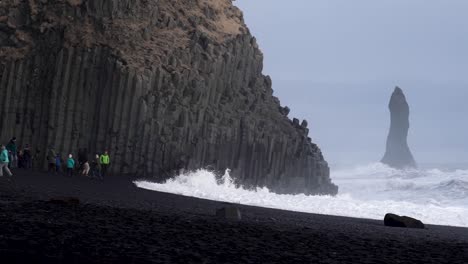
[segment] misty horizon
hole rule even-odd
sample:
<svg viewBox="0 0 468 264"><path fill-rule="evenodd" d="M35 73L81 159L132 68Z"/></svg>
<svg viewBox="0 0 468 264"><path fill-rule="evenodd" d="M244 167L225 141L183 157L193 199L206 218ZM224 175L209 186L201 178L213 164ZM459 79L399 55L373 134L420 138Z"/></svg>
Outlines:
<svg viewBox="0 0 468 264"><path fill-rule="evenodd" d="M270 75L273 81L274 95L280 99L281 104L291 107L290 118L306 119L309 124L310 136L321 148L327 161L332 164L361 164L380 161L385 151L385 144L390 122L388 102L395 86L401 87L407 96L411 111L408 142L418 164L436 163L443 164L468 163L468 139L468 125L462 123L468 110L463 99L468 97L468 78L464 72L468 67L468 53L464 47L468 46L468 23L462 10L468 10L468 3L461 1L442 2L434 1L414 1L410 3L402 0L378 2L360 0L351 3L344 1L309 1L298 0L288 4L263 0L253 1L238 0L234 3L244 12L246 22L264 54L265 60L264 73Z"/></svg>

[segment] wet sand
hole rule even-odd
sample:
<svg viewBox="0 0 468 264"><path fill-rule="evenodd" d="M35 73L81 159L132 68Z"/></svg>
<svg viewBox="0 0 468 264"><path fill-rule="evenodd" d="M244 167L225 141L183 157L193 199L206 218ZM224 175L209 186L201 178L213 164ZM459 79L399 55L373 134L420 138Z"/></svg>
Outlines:
<svg viewBox="0 0 468 264"><path fill-rule="evenodd" d="M215 216L216 209L221 208L223 203L144 190L135 187L130 177L120 176L98 181L76 176L71 178L34 172L15 171L15 177L8 181L6 177L0 177L0 256L3 263L457 263L468 264L468 228L429 226L424 230L419 230L385 227L381 221L300 213L246 206L239 206L243 215L241 222L233 222L220 219ZM76 197L80 199L79 205L50 203L48 199L59 196Z"/></svg>

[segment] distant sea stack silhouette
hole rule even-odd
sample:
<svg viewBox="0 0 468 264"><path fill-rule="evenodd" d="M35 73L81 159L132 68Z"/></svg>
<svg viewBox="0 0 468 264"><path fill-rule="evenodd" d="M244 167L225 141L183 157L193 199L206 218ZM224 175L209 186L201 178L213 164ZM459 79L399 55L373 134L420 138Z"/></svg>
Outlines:
<svg viewBox="0 0 468 264"><path fill-rule="evenodd" d="M38 150L36 165L45 167L48 146L53 145L59 154L77 153L81 149L86 149L88 154L100 153L107 149L111 157L111 169L113 173L153 177L161 181L176 175L181 169L194 170L208 167L220 171L230 168L237 181L245 187L263 186L280 193L337 194L338 187L331 182L328 165L319 147L310 140L306 123L301 124L288 118L289 109L281 106L279 100L273 94L271 78L262 74L263 66L263 55L245 23L241 11L229 0L204 0L192 1L170 0L65 0L49 1L1 0L0 6L0 142L5 142L17 135L19 144L30 144L34 151Z"/></svg>
<svg viewBox="0 0 468 264"><path fill-rule="evenodd" d="M409 120L410 109L402 89L398 87L396 87L392 95L389 106L391 117L391 122L389 134L387 140L386 152L381 162L390 166L391 167L399 169L410 168L414 168L417 166L407 142L407 138L410 125Z"/></svg>

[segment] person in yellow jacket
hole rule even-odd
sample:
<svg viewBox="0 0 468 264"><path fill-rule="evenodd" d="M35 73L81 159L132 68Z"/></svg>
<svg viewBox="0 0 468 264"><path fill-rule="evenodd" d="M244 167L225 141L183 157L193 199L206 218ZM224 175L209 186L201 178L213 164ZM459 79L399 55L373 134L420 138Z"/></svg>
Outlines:
<svg viewBox="0 0 468 264"><path fill-rule="evenodd" d="M107 177L107 171L110 165L110 159L107 149L100 157L101 171L101 175L103 179L106 175Z"/></svg>

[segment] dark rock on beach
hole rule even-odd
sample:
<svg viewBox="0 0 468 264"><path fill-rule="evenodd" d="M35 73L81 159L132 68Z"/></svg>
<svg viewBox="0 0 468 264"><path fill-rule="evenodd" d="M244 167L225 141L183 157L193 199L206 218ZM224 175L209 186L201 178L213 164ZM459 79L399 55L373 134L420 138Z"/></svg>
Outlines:
<svg viewBox="0 0 468 264"><path fill-rule="evenodd" d="M410 217L404 216L400 216L393 214L387 214L386 216L385 214L384 222L385 226L393 227L414 228L421 229L425 229L425 225L419 220Z"/></svg>
<svg viewBox="0 0 468 264"><path fill-rule="evenodd" d="M387 139L386 152L381 162L388 165L391 167L399 169L412 168L416 167L416 163L411 152L407 142L408 133L410 126L409 120L410 108L402 89L398 87L396 87L391 97L389 106L391 117L391 122L389 134Z"/></svg>
<svg viewBox="0 0 468 264"><path fill-rule="evenodd" d="M427 230L385 227L382 221L300 213L237 205L242 212L242 221L227 221L214 215L215 210L227 205L223 203L137 189L128 177L113 176L102 181L93 181L83 177L68 178L37 173L23 173L15 170L16 176L10 181L0 178L0 255L2 263L215 263L334 263L345 264L368 263L390 264L401 263L450 264L466 264L468 257L468 228L429 226ZM52 197L77 197L82 202L77 206L63 206L47 202Z"/></svg>
<svg viewBox="0 0 468 264"><path fill-rule="evenodd" d="M50 199L49 198L49 203L60 205L69 206L77 206L81 203L80 202L79 198L73 197L54 197Z"/></svg>
<svg viewBox="0 0 468 264"><path fill-rule="evenodd" d="M305 122L302 126L288 119L289 108L281 106L278 99L273 94L271 78L262 74L263 56L256 42L243 21L242 13L228 0L201 0L193 1L171 0L57 0L53 1L3 0L0 4L0 133L0 140L5 142L14 135L24 144L30 144L37 152L38 167L44 169L47 150L51 145L60 153L77 153L79 149L87 149L90 155L109 149L112 162L111 169L113 173L152 176L160 180L169 178L180 169L197 169L210 166L220 171L230 168L237 181L247 186L266 186L279 193L336 194L338 189L330 180L328 166L318 146L310 142Z"/></svg>

